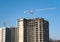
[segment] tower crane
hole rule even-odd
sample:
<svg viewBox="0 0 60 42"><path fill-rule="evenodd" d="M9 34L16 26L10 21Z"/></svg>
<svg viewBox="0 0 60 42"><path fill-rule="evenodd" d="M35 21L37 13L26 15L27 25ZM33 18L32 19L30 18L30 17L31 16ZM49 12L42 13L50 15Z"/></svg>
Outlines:
<svg viewBox="0 0 60 42"><path fill-rule="evenodd" d="M3 24L4 27L6 27L6 21L4 21Z"/></svg>
<svg viewBox="0 0 60 42"><path fill-rule="evenodd" d="M48 10L53 10L57 8L55 7L51 8L49 8L37 9L25 10L24 9L24 14L28 13L31 14L32 19L33 17L33 13L36 12Z"/></svg>

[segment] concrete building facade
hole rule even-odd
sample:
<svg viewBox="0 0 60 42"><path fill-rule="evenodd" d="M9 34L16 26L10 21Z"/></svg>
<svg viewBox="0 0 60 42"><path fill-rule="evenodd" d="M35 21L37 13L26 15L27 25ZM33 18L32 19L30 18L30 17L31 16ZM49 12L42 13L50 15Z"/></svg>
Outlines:
<svg viewBox="0 0 60 42"><path fill-rule="evenodd" d="M24 19L18 19L18 34L19 38L18 36L18 42L49 42L49 22L48 21L43 19L44 18L38 18L32 19L28 19L22 18Z"/></svg>
<svg viewBox="0 0 60 42"><path fill-rule="evenodd" d="M11 42L11 40L10 37L11 39L10 33L10 29L6 27L2 27L1 29L0 27L0 42Z"/></svg>
<svg viewBox="0 0 60 42"><path fill-rule="evenodd" d="M17 28L12 26L11 28L10 26L11 34L11 42L17 42Z"/></svg>

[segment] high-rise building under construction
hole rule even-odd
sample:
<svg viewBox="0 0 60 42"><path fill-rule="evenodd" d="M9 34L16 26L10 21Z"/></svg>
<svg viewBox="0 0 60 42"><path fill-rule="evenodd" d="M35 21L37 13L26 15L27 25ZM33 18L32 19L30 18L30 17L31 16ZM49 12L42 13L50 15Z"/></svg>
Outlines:
<svg viewBox="0 0 60 42"><path fill-rule="evenodd" d="M18 19L18 42L49 42L49 22L48 21L43 19L44 18L38 18L32 19L28 19L22 18L24 19Z"/></svg>

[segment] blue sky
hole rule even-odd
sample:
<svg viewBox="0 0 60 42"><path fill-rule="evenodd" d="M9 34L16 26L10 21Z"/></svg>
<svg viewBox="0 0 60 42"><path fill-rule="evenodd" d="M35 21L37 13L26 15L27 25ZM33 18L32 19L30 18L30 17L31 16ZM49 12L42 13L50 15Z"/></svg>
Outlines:
<svg viewBox="0 0 60 42"><path fill-rule="evenodd" d="M56 7L56 9L52 10L47 10L41 11L37 12L39 11L35 12L34 12L33 16L34 18L38 17L42 17L49 21L49 28L50 34L50 38L55 39L60 39L60 0L0 0L0 27L4 26L3 25L3 21L6 21L7 22L6 26L7 24L7 27L9 27L13 25L16 26L17 24L17 19L25 17L23 18L30 18L31 17L29 13L25 14L24 15L24 10L29 9L29 10L32 9L36 9L49 8Z"/></svg>

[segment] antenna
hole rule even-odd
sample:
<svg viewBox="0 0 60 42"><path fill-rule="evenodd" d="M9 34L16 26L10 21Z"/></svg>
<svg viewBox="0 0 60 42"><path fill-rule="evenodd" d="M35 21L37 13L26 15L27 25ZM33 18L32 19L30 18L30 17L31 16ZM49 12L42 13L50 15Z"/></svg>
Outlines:
<svg viewBox="0 0 60 42"><path fill-rule="evenodd" d="M37 9L33 10L35 9L28 10L24 10L24 14L28 13L31 14L31 18L33 18L33 13L35 12L42 11L49 10L53 10L57 8L55 7L51 8L49 8Z"/></svg>

